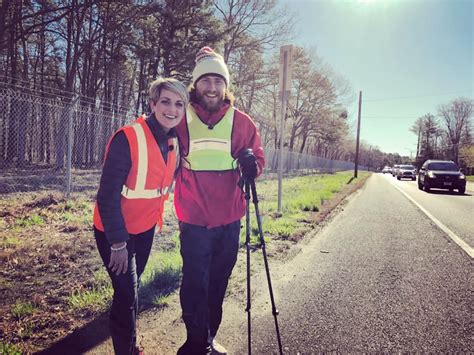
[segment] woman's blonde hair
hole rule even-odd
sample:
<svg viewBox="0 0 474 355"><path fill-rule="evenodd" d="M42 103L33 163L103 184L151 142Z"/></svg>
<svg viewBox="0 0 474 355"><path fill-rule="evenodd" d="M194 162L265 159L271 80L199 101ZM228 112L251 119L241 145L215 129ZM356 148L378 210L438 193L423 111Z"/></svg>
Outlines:
<svg viewBox="0 0 474 355"><path fill-rule="evenodd" d="M149 100L155 104L158 100L160 96L163 89L171 91L179 95L185 106L189 104L189 95L188 91L186 87L183 83L176 79L172 78L167 78L159 77L150 84L149 91Z"/></svg>

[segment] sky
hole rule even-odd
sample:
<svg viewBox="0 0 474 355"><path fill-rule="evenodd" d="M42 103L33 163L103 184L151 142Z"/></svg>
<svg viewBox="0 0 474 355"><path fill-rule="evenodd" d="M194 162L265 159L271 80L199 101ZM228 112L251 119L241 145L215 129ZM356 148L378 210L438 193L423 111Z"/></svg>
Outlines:
<svg viewBox="0 0 474 355"><path fill-rule="evenodd" d="M354 100L349 107L349 117L355 135L358 109L358 94L362 90L362 106L360 139L367 144L378 148L385 153L396 153L414 157L416 153L417 136L409 130L417 118L429 113L436 114L440 105L447 104L459 97L474 99L474 26L474 0L281 0L297 17L296 27L297 35L291 44L315 50L324 62L330 65L337 74L343 76L350 84L354 93Z"/></svg>

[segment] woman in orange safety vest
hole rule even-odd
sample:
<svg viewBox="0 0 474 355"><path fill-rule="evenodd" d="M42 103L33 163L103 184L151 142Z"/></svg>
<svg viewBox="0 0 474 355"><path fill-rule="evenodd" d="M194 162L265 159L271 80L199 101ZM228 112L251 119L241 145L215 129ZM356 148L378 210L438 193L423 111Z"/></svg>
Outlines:
<svg viewBox="0 0 474 355"><path fill-rule="evenodd" d="M177 163L177 143L174 127L183 119L189 98L186 86L176 79L168 78L159 78L151 83L149 93L150 115L143 115L130 124L121 128L112 137L108 144L94 212L94 232L98 250L112 282L114 293L110 314L110 328L115 354L136 354L140 351L136 343L136 323L138 308L138 286L150 253L156 224L161 231L164 202L167 200Z"/></svg>

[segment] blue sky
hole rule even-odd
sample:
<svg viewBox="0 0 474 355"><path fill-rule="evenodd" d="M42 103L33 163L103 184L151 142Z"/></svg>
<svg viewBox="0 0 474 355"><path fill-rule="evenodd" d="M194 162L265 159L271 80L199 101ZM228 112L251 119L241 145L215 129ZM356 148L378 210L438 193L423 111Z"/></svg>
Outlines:
<svg viewBox="0 0 474 355"><path fill-rule="evenodd" d="M362 91L362 112L361 139L368 144L379 147L384 153L415 154L417 136L408 130L417 118L427 113L436 114L439 105L448 103L458 97L474 98L474 48L473 38L474 0L281 0L298 16L297 29L298 34L293 44L315 49L319 56L339 74L346 78L352 87L355 100L349 109L354 131L357 117L357 94Z"/></svg>

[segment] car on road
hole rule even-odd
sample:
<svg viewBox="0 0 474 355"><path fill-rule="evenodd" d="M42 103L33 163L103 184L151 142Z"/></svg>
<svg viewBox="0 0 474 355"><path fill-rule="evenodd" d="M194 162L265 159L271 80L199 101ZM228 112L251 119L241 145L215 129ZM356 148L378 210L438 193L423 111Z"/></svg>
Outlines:
<svg viewBox="0 0 474 355"><path fill-rule="evenodd" d="M433 188L447 189L452 192L456 188L460 194L464 194L466 187L466 179L464 175L453 161L437 160L426 160L423 164L418 173L418 188L428 192Z"/></svg>
<svg viewBox="0 0 474 355"><path fill-rule="evenodd" d="M413 180L413 181L416 180L416 168L412 165L400 165L397 171L397 175L396 176L398 180L404 179L405 178Z"/></svg>
<svg viewBox="0 0 474 355"><path fill-rule="evenodd" d="M386 166L382 169L382 173L384 174L387 173L391 173L391 168L390 166Z"/></svg>

